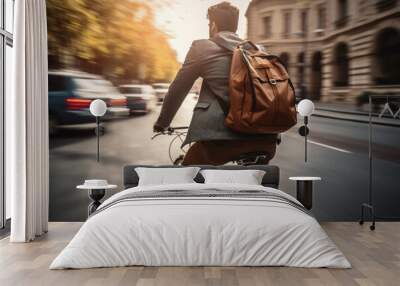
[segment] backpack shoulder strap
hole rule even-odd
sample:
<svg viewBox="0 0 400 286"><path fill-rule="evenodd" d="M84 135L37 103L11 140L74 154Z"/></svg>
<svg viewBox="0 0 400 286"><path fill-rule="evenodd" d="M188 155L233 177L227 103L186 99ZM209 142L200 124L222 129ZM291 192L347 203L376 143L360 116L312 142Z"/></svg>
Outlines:
<svg viewBox="0 0 400 286"><path fill-rule="evenodd" d="M227 45L226 45L225 41L224 41L217 37L212 37L214 38L210 38L210 41L214 42L214 43L223 48L231 54L233 53L233 49Z"/></svg>
<svg viewBox="0 0 400 286"><path fill-rule="evenodd" d="M221 38L215 37L209 39L215 43L219 46L231 52L232 53L236 47L242 47L246 50L249 48L252 48L256 50L260 50L260 48L250 40L245 40L241 42L235 47L233 49L231 46L227 45L225 41L224 42Z"/></svg>
<svg viewBox="0 0 400 286"><path fill-rule="evenodd" d="M246 48L250 47L258 51L260 50L259 46L258 46L251 41L249 40L245 40L241 42L238 46L240 46L244 48L244 49L248 49Z"/></svg>
<svg viewBox="0 0 400 286"><path fill-rule="evenodd" d="M233 53L233 49L227 46L224 41L217 37L212 37L214 38L210 38L210 40L219 46L223 48L228 52L223 55L232 55ZM217 101L225 116L227 116L229 112L229 108L223 100L222 98L221 98L217 95L210 89L211 92L214 93L215 98L216 96Z"/></svg>

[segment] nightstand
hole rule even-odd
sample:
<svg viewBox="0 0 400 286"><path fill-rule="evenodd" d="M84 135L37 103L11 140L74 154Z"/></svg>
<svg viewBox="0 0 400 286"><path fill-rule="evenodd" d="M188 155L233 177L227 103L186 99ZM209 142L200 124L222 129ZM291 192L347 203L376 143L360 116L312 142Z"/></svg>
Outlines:
<svg viewBox="0 0 400 286"><path fill-rule="evenodd" d="M290 177L289 180L296 181L296 194L297 200L303 204L305 208L309 210L312 208L313 198L313 182L315 181L319 181L322 179L319 177Z"/></svg>
<svg viewBox="0 0 400 286"><path fill-rule="evenodd" d="M88 192L89 198L93 201L89 204L88 209L88 216L89 216L94 212L98 209L97 208L101 205L101 200L104 196L107 189L114 189L118 186L116 185L112 185L108 184L107 180L85 180L84 184L82 185L77 186L77 189L82 190L87 190Z"/></svg>

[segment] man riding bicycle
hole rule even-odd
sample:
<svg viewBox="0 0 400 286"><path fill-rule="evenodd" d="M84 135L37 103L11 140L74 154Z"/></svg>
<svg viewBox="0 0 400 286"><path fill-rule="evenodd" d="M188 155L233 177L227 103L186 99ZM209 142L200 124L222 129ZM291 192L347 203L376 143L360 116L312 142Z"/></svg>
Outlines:
<svg viewBox="0 0 400 286"><path fill-rule="evenodd" d="M197 78L202 77L203 82L198 101L195 108L184 145L195 142L189 149L184 158L182 165L208 164L218 165L237 160L245 154L263 154L263 159L258 163L267 164L274 157L276 149L277 135L273 134L253 135L235 132L225 126L225 111L229 106L229 79L232 54L227 53L227 49L236 47L242 41L236 33L238 25L239 10L226 1L208 8L210 39L206 39L194 41L181 68L172 83L164 100L160 115L153 128L155 132L164 131L169 125Z"/></svg>

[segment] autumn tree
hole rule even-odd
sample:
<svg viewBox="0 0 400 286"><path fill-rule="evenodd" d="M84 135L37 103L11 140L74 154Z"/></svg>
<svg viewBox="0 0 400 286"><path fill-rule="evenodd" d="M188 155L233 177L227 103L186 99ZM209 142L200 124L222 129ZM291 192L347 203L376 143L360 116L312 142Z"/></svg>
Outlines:
<svg viewBox="0 0 400 286"><path fill-rule="evenodd" d="M49 51L49 62L50 68L74 68L89 72L102 74L117 83L138 79L150 82L169 80L173 77L178 67L175 53L170 46L168 35L156 27L154 13L155 3L146 1L124 0L115 1L111 0L47 0Z"/></svg>

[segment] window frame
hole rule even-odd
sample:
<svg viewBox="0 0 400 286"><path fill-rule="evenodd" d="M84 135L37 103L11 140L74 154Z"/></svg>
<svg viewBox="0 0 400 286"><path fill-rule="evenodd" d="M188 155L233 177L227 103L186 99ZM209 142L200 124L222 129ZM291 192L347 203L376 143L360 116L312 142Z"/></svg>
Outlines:
<svg viewBox="0 0 400 286"><path fill-rule="evenodd" d="M15 8L15 0L0 0L0 12L1 16L0 23L0 63L2 63L0 67L0 229L4 229L7 224L6 223L6 202L5 179L5 141L5 111L6 81L5 77L6 73L6 54L7 46L13 48L13 33L7 32L6 22L8 19L9 15L6 16L6 1L12 1L12 9L13 13L12 17L14 22ZM15 29L12 27L12 31Z"/></svg>
<svg viewBox="0 0 400 286"><path fill-rule="evenodd" d="M303 39L304 37L305 39L308 35L309 29L308 25L309 23L309 9L307 8L305 8L300 11L300 26Z"/></svg>
<svg viewBox="0 0 400 286"><path fill-rule="evenodd" d="M337 88L347 88L350 84L351 80L350 76L350 60L349 56L350 50L349 44L345 42L338 42L334 47L333 53L334 59L334 67L333 86Z"/></svg>
<svg viewBox="0 0 400 286"><path fill-rule="evenodd" d="M335 24L336 28L341 29L339 28L343 28L347 25L349 18L349 1L345 0L337 0L337 6L336 10L337 12Z"/></svg>
<svg viewBox="0 0 400 286"><path fill-rule="evenodd" d="M327 11L326 4L324 3L322 3L317 6L317 29L320 29L325 30L327 26Z"/></svg>
<svg viewBox="0 0 400 286"><path fill-rule="evenodd" d="M283 31L282 35L284 39L286 39L290 38L292 31L292 11L290 10L284 10L283 13Z"/></svg>
<svg viewBox="0 0 400 286"><path fill-rule="evenodd" d="M263 37L268 38L272 38L272 16L271 14L267 14L262 16L262 29L263 27L262 33ZM266 19L270 20L269 21L269 31L267 30Z"/></svg>

